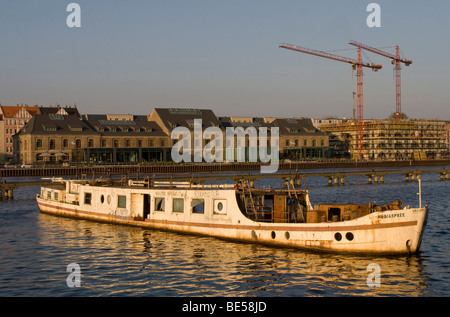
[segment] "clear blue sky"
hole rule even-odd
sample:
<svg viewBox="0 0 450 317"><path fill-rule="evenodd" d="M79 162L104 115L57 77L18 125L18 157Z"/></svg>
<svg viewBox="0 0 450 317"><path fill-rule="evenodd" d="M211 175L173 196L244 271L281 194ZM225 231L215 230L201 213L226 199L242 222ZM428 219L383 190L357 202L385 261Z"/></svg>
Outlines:
<svg viewBox="0 0 450 317"><path fill-rule="evenodd" d="M27 104L52 105L77 105L82 113L121 113L148 114L156 107L210 108L218 115L282 116L287 117L303 116L320 118L328 116L351 117L353 108L352 92L356 90L356 77L348 64L277 48L280 43L285 42L319 50L339 50L335 54L355 58L356 50L347 43L352 40L394 52L394 46L399 45L404 56L413 60L413 65L402 70L402 109L409 117L450 119L450 0L398 0L394 1L332 0L312 1L288 0L95 0L64 1L60 0L0 0L0 36L1 42L0 75L0 103L4 105ZM364 118L385 118L395 110L393 67L388 59L367 52L365 60L383 64L383 69L375 74L367 68L364 78ZM71 1L81 5L81 28L68 28L66 7ZM368 28L366 7L371 1L381 5L381 28Z"/></svg>

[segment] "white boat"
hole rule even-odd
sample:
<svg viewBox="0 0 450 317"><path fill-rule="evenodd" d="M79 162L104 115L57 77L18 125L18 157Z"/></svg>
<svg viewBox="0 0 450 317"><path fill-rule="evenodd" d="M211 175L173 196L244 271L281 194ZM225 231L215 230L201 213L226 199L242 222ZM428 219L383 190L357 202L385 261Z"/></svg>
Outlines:
<svg viewBox="0 0 450 317"><path fill-rule="evenodd" d="M202 235L253 243L260 243L277 246L338 252L395 254L411 254L419 251L427 217L428 207L411 208L407 206L402 208L399 201L385 206L377 206L373 204L324 204L312 206L307 190L285 189L255 189L241 183L237 185L194 185L188 182L152 182L148 179L141 181L116 182L76 180L64 180L60 179L42 187L37 197L37 202L42 213L113 223Z"/></svg>

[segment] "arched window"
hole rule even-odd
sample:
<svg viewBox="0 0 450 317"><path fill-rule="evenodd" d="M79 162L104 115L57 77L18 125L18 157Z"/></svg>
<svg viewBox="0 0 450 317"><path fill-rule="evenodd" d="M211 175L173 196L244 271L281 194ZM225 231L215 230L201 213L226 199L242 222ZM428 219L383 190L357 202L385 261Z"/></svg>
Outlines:
<svg viewBox="0 0 450 317"><path fill-rule="evenodd" d="M50 139L49 145L49 149L52 150L56 149L55 148L55 141L54 139Z"/></svg>
<svg viewBox="0 0 450 317"><path fill-rule="evenodd" d="M36 142L36 146L37 148L41 148L42 146L42 140L41 139L37 139Z"/></svg>

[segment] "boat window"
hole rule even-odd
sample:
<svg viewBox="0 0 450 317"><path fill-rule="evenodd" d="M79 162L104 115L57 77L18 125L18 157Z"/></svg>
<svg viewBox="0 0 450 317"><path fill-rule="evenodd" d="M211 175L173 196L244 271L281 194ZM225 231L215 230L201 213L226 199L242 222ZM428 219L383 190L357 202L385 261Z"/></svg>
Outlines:
<svg viewBox="0 0 450 317"><path fill-rule="evenodd" d="M90 193L85 193L84 196L84 204L90 205L91 203L92 194Z"/></svg>
<svg viewBox="0 0 450 317"><path fill-rule="evenodd" d="M199 213L203 214L204 212L204 199L192 199L191 203L192 213Z"/></svg>
<svg viewBox="0 0 450 317"><path fill-rule="evenodd" d="M58 200L58 192L55 192L54 195L54 200Z"/></svg>
<svg viewBox="0 0 450 317"><path fill-rule="evenodd" d="M155 211L165 211L165 199L163 198L155 198Z"/></svg>
<svg viewBox="0 0 450 317"><path fill-rule="evenodd" d="M51 192L49 191L47 191L47 199L51 199Z"/></svg>
<svg viewBox="0 0 450 317"><path fill-rule="evenodd" d="M173 198L173 212L184 212L184 199L182 198Z"/></svg>
<svg viewBox="0 0 450 317"><path fill-rule="evenodd" d="M226 200L214 200L214 210L213 208L214 214L226 214Z"/></svg>
<svg viewBox="0 0 450 317"><path fill-rule="evenodd" d="M328 220L330 221L339 221L340 219L341 214L341 210L340 208L330 207L328 210ZM334 216L334 220L333 219Z"/></svg>
<svg viewBox="0 0 450 317"><path fill-rule="evenodd" d="M122 195L118 195L118 208L126 208L126 196Z"/></svg>

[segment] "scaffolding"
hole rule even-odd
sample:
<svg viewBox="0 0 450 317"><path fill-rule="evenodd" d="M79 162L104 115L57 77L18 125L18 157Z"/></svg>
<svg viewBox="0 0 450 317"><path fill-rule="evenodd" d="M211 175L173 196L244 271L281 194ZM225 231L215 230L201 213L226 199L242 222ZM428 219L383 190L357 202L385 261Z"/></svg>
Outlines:
<svg viewBox="0 0 450 317"><path fill-rule="evenodd" d="M413 159L417 160L430 159L443 159L449 157L448 130L448 122L443 120L427 119L387 120L364 120L363 149L369 159L384 159L388 160L397 159ZM342 146L347 147L350 156L355 159L358 159L357 131L357 127L355 123L351 121L344 121L339 123L322 125L321 130L332 134L338 138Z"/></svg>

